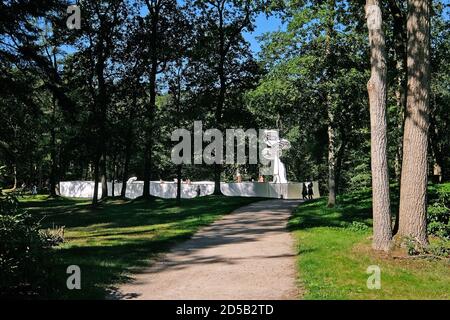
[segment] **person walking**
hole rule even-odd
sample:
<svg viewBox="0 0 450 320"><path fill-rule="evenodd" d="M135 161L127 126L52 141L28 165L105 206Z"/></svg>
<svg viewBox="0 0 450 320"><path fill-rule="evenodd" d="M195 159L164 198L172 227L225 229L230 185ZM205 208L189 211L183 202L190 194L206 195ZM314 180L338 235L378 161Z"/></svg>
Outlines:
<svg viewBox="0 0 450 320"><path fill-rule="evenodd" d="M303 181L302 188L302 194L303 200L307 199L308 192L306 184Z"/></svg>
<svg viewBox="0 0 450 320"><path fill-rule="evenodd" d="M313 182L310 182L308 185L308 197L309 199L313 199Z"/></svg>

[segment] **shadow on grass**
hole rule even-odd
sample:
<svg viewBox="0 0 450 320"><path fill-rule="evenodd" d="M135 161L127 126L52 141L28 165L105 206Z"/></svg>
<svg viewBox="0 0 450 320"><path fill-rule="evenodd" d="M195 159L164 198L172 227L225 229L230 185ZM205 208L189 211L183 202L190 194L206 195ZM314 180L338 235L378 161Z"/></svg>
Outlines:
<svg viewBox="0 0 450 320"><path fill-rule="evenodd" d="M326 203L326 198L322 198L313 200L300 205L292 215L288 223L288 229L292 231L302 229L321 227L329 227L344 228L350 226L354 221L362 223L371 227L372 221L371 195L370 191L366 191L338 197L338 205L333 208L327 208Z"/></svg>
<svg viewBox="0 0 450 320"><path fill-rule="evenodd" d="M53 282L47 295L41 298L66 299L103 299L111 286L128 281L129 270L136 271L148 265L151 259L168 250L175 244L191 237L199 228L212 222L220 216L252 202L263 200L258 198L209 196L183 200L179 206L175 200L155 199L149 201L141 200L127 201L114 198L106 201L93 210L89 201L62 198L52 199L22 199L22 206L42 221L43 227L66 226L66 243L54 250L54 263L51 269ZM66 270L69 265L77 265L81 268L82 290L68 290L66 286L67 275Z"/></svg>
<svg viewBox="0 0 450 320"><path fill-rule="evenodd" d="M371 189L363 189L361 190L352 192L344 195L338 196L337 201L338 205L333 208L327 208L327 202L325 197L307 202L299 206L292 216L287 227L291 230L319 227L333 227L342 228L347 227L354 222L362 223L370 227L372 226L372 196ZM393 222L398 211L399 193L399 186L393 183L390 187L390 197L392 217Z"/></svg>
<svg viewBox="0 0 450 320"><path fill-rule="evenodd" d="M159 254L168 250L173 245L190 237L190 233L167 237L157 240L129 240L116 245L106 246L78 246L57 250L55 254L56 263L53 268L54 278L53 289L46 298L63 299L103 299L112 285L116 285L127 282L131 279L129 274L148 266L150 260ZM80 267L81 273L81 280L82 290L69 290L65 287L67 278L66 269L70 265L76 265Z"/></svg>

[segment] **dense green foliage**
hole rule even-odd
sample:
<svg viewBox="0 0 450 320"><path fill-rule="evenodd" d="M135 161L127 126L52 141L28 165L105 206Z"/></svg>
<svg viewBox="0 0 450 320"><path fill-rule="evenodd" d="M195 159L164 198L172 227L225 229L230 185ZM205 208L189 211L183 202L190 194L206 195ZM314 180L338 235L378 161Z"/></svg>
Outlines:
<svg viewBox="0 0 450 320"><path fill-rule="evenodd" d="M15 296L30 297L37 294L43 295L47 294L53 281L50 273L53 267L52 263L53 259L50 248L61 241L55 237L49 232L41 231L42 227L37 216L33 216L28 212L19 206L19 202L14 195L0 196L0 275L0 297L5 296L10 298Z"/></svg>
<svg viewBox="0 0 450 320"><path fill-rule="evenodd" d="M24 6L14 3L2 4L5 14L0 26L1 86L0 111L4 130L0 131L0 164L7 165L8 175L3 187L37 184L43 192L50 192L58 180L82 180L105 176L107 180L120 180L132 177L172 180L178 171L170 160L171 142L170 134L176 126L192 129L193 120L202 120L205 128L277 128L293 145L284 155L289 179L294 181L319 180L323 192L327 191L329 149L335 152L334 170L338 192L370 185L370 135L366 84L369 76L369 60L363 1L301 1L237 2L223 0L178 2L174 0L133 1L120 0L81 4L84 22L80 30L66 29L65 1L28 1ZM432 29L432 83L429 176L436 165L441 169L441 179L448 179L450 106L448 61L450 46L449 9L445 2L436 0L433 4ZM391 178L398 180L400 172L403 111L402 97L406 71L401 63L405 45L400 26L405 24L406 1L387 1L383 6L388 60L388 147ZM256 29L255 18L262 12L279 17L283 23L279 31L265 34L261 38L261 53L252 52L243 35ZM192 180L214 179L213 167L204 165L183 165L182 177ZM244 179L257 178L258 166L243 165L240 169ZM223 166L222 180L233 179L237 166ZM335 136L332 142L326 134L330 129Z"/></svg>
<svg viewBox="0 0 450 320"><path fill-rule="evenodd" d="M450 184L445 184L437 187L431 196L430 204L428 210L428 229L429 233L438 237L443 238L450 240Z"/></svg>

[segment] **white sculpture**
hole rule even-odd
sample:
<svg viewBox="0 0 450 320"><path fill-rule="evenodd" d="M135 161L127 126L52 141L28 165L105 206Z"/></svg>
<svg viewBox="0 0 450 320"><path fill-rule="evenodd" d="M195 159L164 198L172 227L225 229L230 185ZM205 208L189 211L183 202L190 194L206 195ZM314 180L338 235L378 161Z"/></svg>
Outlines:
<svg viewBox="0 0 450 320"><path fill-rule="evenodd" d="M264 135L264 141L270 148L263 149L263 156L265 159L272 160L273 176L273 183L287 183L286 172L285 165L281 162L280 158L282 154L282 150L286 150L290 148L290 143L288 140L279 138L277 130L265 130Z"/></svg>
<svg viewBox="0 0 450 320"><path fill-rule="evenodd" d="M133 183L133 182L137 181L137 177L131 177L127 180L127 184Z"/></svg>

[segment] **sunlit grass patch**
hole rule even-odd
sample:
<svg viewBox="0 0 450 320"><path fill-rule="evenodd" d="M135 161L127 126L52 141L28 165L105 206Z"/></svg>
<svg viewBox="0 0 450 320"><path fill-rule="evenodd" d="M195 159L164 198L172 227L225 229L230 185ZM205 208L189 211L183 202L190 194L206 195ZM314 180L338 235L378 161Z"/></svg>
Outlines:
<svg viewBox="0 0 450 320"><path fill-rule="evenodd" d="M434 261L403 259L396 258L395 253L389 254L381 254L371 251L371 211L370 192L349 194L339 199L340 206L333 208L327 208L325 198L299 205L289 222L289 227L293 232L297 241L298 259L298 274L299 284L303 289L303 298L308 299L450 299L450 266L448 261ZM372 265L378 265L381 270L381 289L368 289L366 282L369 276L366 272L367 268Z"/></svg>

